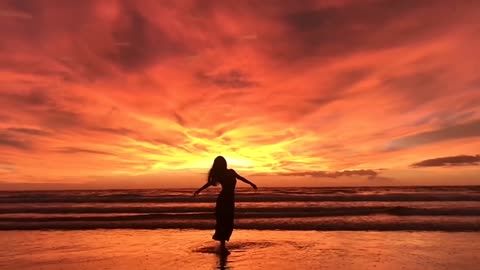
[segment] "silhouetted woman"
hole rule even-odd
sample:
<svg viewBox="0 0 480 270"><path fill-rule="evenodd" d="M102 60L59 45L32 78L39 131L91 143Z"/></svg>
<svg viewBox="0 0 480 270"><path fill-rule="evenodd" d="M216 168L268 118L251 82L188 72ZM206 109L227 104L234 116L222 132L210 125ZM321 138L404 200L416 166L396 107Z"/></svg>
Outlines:
<svg viewBox="0 0 480 270"><path fill-rule="evenodd" d="M234 202L234 194L236 183L236 178L252 186L255 190L257 189L256 185L238 174L232 169L227 169L227 163L224 157L218 155L215 159L212 167L209 172L208 176L207 183L195 192L194 196L198 195L203 190L211 186L215 186L220 182L222 189L216 201L215 213L216 219L215 233L212 238L215 240L220 241L221 245L221 252L228 252L225 245L225 241L229 241L231 235L233 230L234 222L234 211L235 207Z"/></svg>

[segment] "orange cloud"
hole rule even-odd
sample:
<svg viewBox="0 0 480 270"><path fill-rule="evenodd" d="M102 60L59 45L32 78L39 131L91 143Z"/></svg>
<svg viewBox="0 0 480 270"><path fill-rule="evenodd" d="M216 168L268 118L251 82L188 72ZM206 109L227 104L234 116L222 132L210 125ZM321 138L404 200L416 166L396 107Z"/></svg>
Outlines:
<svg viewBox="0 0 480 270"><path fill-rule="evenodd" d="M480 146L478 127L480 98L478 68L478 48L480 44L479 4L474 1L456 1L453 13L450 0L433 2L380 0L358 1L261 1L130 1L111 0L98 2L85 1L69 2L61 1L35 2L3 1L0 5L0 34L4 37L0 45L0 161L1 181L22 183L55 182L78 183L98 179L129 179L180 172L185 177L206 171L216 155L224 155L232 166L251 174L266 173L372 171L376 168L388 168L388 176L408 182L410 164L434 156L450 156L454 152L472 156ZM472 182L470 173L458 167L456 177ZM440 169L427 176L433 179L440 173ZM174 184L170 178L161 184Z"/></svg>

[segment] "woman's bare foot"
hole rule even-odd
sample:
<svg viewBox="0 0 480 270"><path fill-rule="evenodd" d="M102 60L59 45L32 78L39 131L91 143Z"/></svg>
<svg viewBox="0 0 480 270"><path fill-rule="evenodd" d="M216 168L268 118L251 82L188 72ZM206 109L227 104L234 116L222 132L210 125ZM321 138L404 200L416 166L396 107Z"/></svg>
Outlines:
<svg viewBox="0 0 480 270"><path fill-rule="evenodd" d="M220 247L219 250L221 254L226 255L230 254L230 253L226 247L225 242L226 241L221 241Z"/></svg>
<svg viewBox="0 0 480 270"><path fill-rule="evenodd" d="M226 247L222 247L224 248L220 248L220 253L223 255L227 255L231 254Z"/></svg>

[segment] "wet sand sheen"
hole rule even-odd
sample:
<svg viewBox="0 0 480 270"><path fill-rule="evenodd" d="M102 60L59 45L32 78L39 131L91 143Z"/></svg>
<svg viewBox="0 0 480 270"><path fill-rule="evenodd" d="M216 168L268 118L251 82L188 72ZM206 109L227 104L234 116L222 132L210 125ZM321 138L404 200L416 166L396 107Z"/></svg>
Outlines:
<svg viewBox="0 0 480 270"><path fill-rule="evenodd" d="M236 230L229 245L232 254L225 258L216 255L216 243L210 239L212 232L203 230L101 230L79 231L8 231L0 232L0 244L3 248L0 258L0 269L47 269L51 270L62 269L215 269L222 266L226 269L420 269L477 269L480 259L479 233L417 232L360 232L276 231Z"/></svg>

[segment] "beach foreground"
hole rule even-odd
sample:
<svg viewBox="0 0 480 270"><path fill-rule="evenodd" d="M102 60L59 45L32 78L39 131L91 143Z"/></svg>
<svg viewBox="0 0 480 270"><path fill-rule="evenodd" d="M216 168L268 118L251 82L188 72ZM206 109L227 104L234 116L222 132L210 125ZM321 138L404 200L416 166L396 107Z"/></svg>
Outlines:
<svg viewBox="0 0 480 270"><path fill-rule="evenodd" d="M3 250L0 254L0 269L118 269L294 269L476 269L480 263L480 234L476 232L365 232L278 231L240 230L235 231L229 244L231 254L226 257L216 254L217 243L210 240L211 232L206 230L103 230L71 231L0 231L0 244Z"/></svg>

